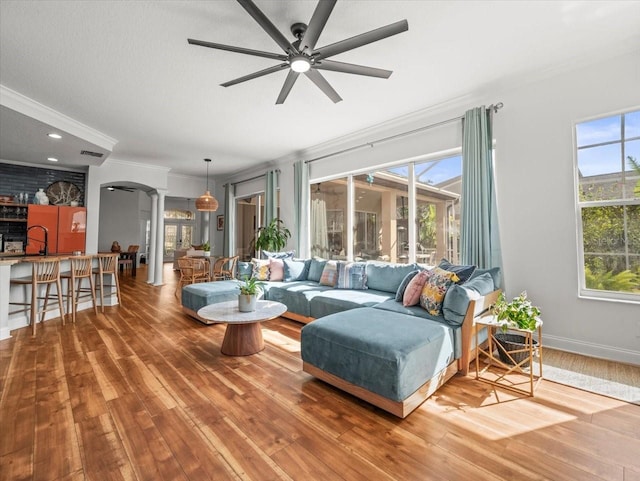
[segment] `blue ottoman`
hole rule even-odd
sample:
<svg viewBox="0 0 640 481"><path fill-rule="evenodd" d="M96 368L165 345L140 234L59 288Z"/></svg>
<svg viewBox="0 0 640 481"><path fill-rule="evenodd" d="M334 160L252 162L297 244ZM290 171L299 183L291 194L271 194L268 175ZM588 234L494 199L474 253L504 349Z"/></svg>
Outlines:
<svg viewBox="0 0 640 481"><path fill-rule="evenodd" d="M455 357L455 327L431 320L373 308L360 308L330 315L319 319L303 327L301 333L301 353L304 371L398 416L404 418L457 372L457 363Z"/></svg>
<svg viewBox="0 0 640 481"><path fill-rule="evenodd" d="M236 280L228 280L212 282L191 284L183 287L181 300L183 311L198 320L206 324L211 324L214 322L200 318L197 314L198 310L207 305L237 299L240 292L238 287L240 282Z"/></svg>

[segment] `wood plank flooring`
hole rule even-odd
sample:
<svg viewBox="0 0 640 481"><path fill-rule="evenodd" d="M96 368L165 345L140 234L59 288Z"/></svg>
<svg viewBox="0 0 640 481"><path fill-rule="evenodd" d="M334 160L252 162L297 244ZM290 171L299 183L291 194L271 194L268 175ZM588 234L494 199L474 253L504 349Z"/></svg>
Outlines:
<svg viewBox="0 0 640 481"><path fill-rule="evenodd" d="M542 380L534 398L519 396L466 377L456 376L405 420L400 420L302 373L299 351L300 324L280 318L263 324L266 350L248 357L228 357L219 353L225 327L220 325L205 326L182 314L174 294L176 277L169 264L165 268L166 285L158 288L147 285L145 268L139 270L137 279L122 277L123 306L110 307L96 317L91 309L78 314L75 325L54 320L43 323L34 338L29 327L13 331L11 339L0 341L0 480L252 480L256 481L285 480L387 481L400 480L599 480L640 481L640 407Z"/></svg>

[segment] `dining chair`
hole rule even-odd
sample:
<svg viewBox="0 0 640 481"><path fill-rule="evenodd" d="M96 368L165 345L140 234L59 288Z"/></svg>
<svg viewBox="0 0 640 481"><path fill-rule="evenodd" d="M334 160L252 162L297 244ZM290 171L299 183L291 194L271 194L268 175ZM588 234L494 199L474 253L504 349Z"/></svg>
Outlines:
<svg viewBox="0 0 640 481"><path fill-rule="evenodd" d="M129 245L127 251L121 255L118 261L119 266L123 272L127 270L132 270L133 266L133 263L137 261L137 253L139 249L139 245Z"/></svg>
<svg viewBox="0 0 640 481"><path fill-rule="evenodd" d="M234 256L232 257L228 257L226 262L221 271L224 279L226 280L235 279L236 277L236 265L240 256Z"/></svg>
<svg viewBox="0 0 640 481"><path fill-rule="evenodd" d="M177 284L174 294L177 298L179 293L185 285L201 282L208 282L211 280L210 267L208 260L190 257L184 257L177 260L178 262L180 273L180 278Z"/></svg>

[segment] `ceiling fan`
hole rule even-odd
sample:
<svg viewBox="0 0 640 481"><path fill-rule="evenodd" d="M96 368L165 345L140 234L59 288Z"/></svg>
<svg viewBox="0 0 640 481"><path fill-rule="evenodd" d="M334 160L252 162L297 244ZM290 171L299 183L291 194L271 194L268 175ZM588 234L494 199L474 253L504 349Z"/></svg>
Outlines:
<svg viewBox="0 0 640 481"><path fill-rule="evenodd" d="M282 61L279 64L221 84L221 86L227 87L286 69L290 69L275 104L283 104L300 74L303 73L335 103L343 100L318 70L326 70L387 79L393 71L336 61L328 58L408 30L408 20L402 20L374 30L316 49L316 44L337 0L319 0L309 24L295 23L291 26L291 32L298 39L291 43L286 38L251 0L236 0L282 49L284 54L274 53L227 45L192 39L188 39L189 44L267 58Z"/></svg>

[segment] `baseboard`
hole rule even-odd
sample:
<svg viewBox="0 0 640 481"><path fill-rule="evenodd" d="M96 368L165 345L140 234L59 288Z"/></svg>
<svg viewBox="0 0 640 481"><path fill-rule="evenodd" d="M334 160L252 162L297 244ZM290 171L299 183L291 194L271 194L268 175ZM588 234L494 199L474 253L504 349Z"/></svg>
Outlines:
<svg viewBox="0 0 640 481"><path fill-rule="evenodd" d="M551 348L602 359L625 363L629 364L640 365L640 351L616 348L609 346L586 342L560 337L550 335L543 333L543 346Z"/></svg>

